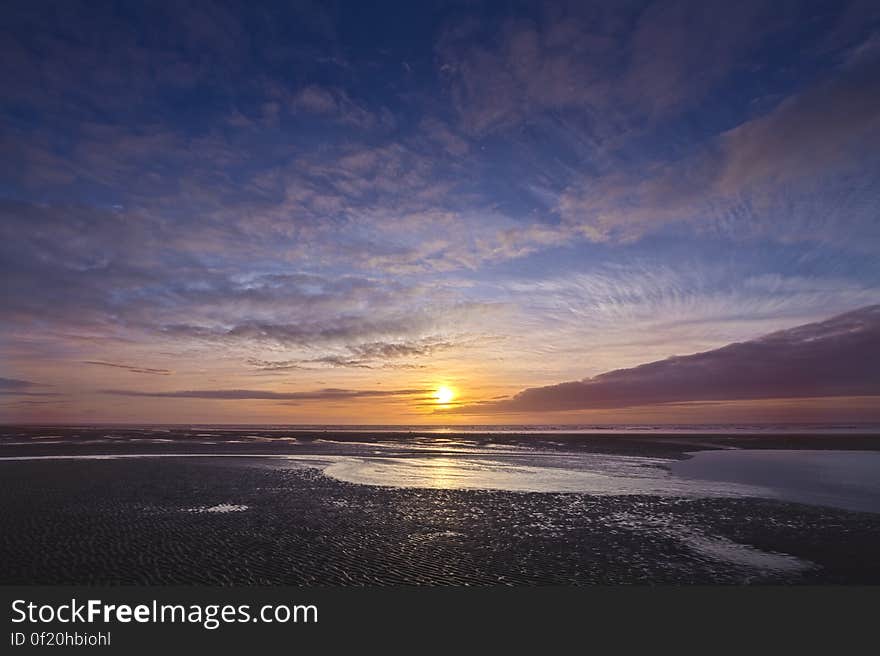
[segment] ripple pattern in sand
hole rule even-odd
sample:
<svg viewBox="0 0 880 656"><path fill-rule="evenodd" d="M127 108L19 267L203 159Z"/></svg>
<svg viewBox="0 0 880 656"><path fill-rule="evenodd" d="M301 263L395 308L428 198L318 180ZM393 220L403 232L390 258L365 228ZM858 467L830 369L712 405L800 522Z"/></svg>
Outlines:
<svg viewBox="0 0 880 656"><path fill-rule="evenodd" d="M0 582L8 584L36 583L270 585L531 585L620 583L880 582L880 565L855 560L880 547L880 523L875 516L751 499L696 499L648 496L599 496L481 490L409 489L347 484L313 470L257 466L253 459L189 459L0 462L0 507L4 528L0 536ZM746 558L724 558L712 549L747 544L738 553L784 554L819 565L811 569L762 567ZM180 512L184 509L207 509L245 505L248 510L229 512ZM698 545L692 535L716 541Z"/></svg>

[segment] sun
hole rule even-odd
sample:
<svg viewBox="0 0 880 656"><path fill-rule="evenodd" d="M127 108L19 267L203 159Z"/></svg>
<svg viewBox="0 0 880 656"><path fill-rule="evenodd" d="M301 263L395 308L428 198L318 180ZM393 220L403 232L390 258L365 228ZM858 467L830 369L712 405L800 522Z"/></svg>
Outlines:
<svg viewBox="0 0 880 656"><path fill-rule="evenodd" d="M455 397L455 391L451 387L444 385L438 387L435 394L435 398L438 404L447 404L451 402Z"/></svg>

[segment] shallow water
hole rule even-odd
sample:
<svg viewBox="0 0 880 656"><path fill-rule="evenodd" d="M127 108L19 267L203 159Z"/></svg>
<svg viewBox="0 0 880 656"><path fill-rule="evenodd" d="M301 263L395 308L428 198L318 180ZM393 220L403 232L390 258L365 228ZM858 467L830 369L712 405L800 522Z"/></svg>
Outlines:
<svg viewBox="0 0 880 656"><path fill-rule="evenodd" d="M503 456L493 453L485 456L414 456L399 458L373 457L368 458L343 456L332 459L322 469L327 476L350 483L396 487L439 489L474 489L554 493L564 492L600 495L622 495L649 494L665 496L761 496L763 491L756 487L735 484L686 481L672 476L665 467L672 461L656 458L594 454L511 454ZM309 458L290 458L308 463Z"/></svg>
<svg viewBox="0 0 880 656"><path fill-rule="evenodd" d="M693 453L691 459L672 463L669 467L675 476L701 483L710 482L762 487L768 491L771 498L859 511L880 512L880 452L814 450L727 450L723 451L704 451Z"/></svg>

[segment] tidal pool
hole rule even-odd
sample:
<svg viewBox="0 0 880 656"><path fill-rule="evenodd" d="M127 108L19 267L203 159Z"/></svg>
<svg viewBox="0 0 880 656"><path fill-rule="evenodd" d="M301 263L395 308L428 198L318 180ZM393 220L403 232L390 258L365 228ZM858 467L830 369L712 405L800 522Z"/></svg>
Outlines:
<svg viewBox="0 0 880 656"><path fill-rule="evenodd" d="M856 511L880 512L880 452L865 451L815 450L714 450L691 453L691 459L670 463L669 468L674 476L700 483L725 483L762 488L772 498L814 505L827 506Z"/></svg>

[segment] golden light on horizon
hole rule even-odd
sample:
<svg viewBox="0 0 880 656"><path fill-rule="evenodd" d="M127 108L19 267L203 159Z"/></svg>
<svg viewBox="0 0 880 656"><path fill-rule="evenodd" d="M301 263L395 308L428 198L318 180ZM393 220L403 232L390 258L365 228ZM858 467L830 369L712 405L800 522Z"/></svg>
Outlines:
<svg viewBox="0 0 880 656"><path fill-rule="evenodd" d="M437 388L435 395L435 399L438 404L443 405L450 403L454 399L456 395L455 391L451 386L442 385Z"/></svg>

